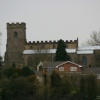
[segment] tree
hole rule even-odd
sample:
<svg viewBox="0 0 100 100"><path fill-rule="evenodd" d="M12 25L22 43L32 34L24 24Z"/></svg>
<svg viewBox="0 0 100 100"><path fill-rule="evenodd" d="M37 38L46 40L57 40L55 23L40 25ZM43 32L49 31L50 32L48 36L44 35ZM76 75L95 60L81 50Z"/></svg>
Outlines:
<svg viewBox="0 0 100 100"><path fill-rule="evenodd" d="M57 87L59 87L61 84L61 78L59 74L55 71L53 71L50 77L51 79L51 86L52 88Z"/></svg>
<svg viewBox="0 0 100 100"><path fill-rule="evenodd" d="M51 98L55 98L55 99L59 97L61 97L61 78L59 74L60 73L58 73L55 71L53 71L50 77L51 81L50 84L51 82Z"/></svg>
<svg viewBox="0 0 100 100"><path fill-rule="evenodd" d="M69 61L70 59L70 58L67 53L65 49L66 47L64 41L60 39L58 42L57 50L56 51L55 61Z"/></svg>
<svg viewBox="0 0 100 100"><path fill-rule="evenodd" d="M81 45L87 45L92 46L99 45L100 47L100 30L99 32L95 31L93 31L90 35L90 39L89 39L84 43Z"/></svg>
<svg viewBox="0 0 100 100"><path fill-rule="evenodd" d="M2 57L0 55L0 70L2 66Z"/></svg>
<svg viewBox="0 0 100 100"><path fill-rule="evenodd" d="M0 81L1 82L0 87L1 91L0 92L0 100L37 100L35 99L34 99L38 89L38 84L36 84L36 80L33 81L35 82L30 82L27 78L19 77L21 78L9 79L10 80L4 79Z"/></svg>
<svg viewBox="0 0 100 100"><path fill-rule="evenodd" d="M83 42L82 46L98 46L96 45L100 46L100 31L96 32L98 31L93 31L90 35L90 39L88 39L84 44ZM99 67L100 65L100 60L99 62L100 57L100 53L99 50L94 50L94 65L95 67Z"/></svg>
<svg viewBox="0 0 100 100"><path fill-rule="evenodd" d="M88 100L95 100L96 98L97 84L96 77L92 74L91 74L87 76L87 94Z"/></svg>
<svg viewBox="0 0 100 100"><path fill-rule="evenodd" d="M80 95L80 100L86 100L87 95L85 94L87 94L86 91L87 87L86 89L86 79L83 75L80 79L79 83L79 87L80 91L79 89Z"/></svg>
<svg viewBox="0 0 100 100"><path fill-rule="evenodd" d="M49 49L47 49L45 44L40 45L42 44L37 44L35 50L34 59L33 64L34 62L35 69L37 69L36 66L41 62L50 60L50 56L51 57L49 53Z"/></svg>

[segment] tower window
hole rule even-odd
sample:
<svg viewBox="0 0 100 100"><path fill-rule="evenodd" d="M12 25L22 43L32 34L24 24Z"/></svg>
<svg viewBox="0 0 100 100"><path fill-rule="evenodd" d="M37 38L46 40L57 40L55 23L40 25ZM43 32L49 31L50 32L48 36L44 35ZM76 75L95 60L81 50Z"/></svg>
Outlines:
<svg viewBox="0 0 100 100"><path fill-rule="evenodd" d="M16 32L14 32L14 38L18 37L18 33Z"/></svg>

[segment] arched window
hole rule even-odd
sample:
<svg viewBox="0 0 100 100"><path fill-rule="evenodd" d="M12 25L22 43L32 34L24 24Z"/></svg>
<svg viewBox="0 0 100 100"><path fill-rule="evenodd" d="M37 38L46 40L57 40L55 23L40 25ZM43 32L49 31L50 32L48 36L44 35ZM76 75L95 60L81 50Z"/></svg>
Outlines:
<svg viewBox="0 0 100 100"><path fill-rule="evenodd" d="M14 32L14 38L18 37L18 33L16 32Z"/></svg>
<svg viewBox="0 0 100 100"><path fill-rule="evenodd" d="M82 63L83 65L87 65L87 59L85 55L82 57Z"/></svg>

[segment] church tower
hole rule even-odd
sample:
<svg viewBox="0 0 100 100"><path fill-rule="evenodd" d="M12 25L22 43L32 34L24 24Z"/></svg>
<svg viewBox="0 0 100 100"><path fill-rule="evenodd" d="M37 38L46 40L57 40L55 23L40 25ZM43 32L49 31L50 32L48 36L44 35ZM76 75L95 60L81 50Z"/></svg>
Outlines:
<svg viewBox="0 0 100 100"><path fill-rule="evenodd" d="M26 41L26 24L22 22L23 23L18 23L14 24L14 23L11 24L7 23L7 42L6 46L5 59L5 66L11 66L15 65L17 67L18 66L19 67L22 63L22 53L24 49L24 45Z"/></svg>

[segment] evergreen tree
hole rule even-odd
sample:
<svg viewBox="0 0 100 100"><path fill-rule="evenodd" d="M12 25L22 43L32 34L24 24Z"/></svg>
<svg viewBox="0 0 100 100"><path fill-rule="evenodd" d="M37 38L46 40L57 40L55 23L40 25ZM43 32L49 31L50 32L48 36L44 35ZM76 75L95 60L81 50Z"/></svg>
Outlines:
<svg viewBox="0 0 100 100"><path fill-rule="evenodd" d="M58 42L58 44L56 52L55 61L70 61L70 58L67 53L65 49L66 47L66 46L63 40L60 39Z"/></svg>

